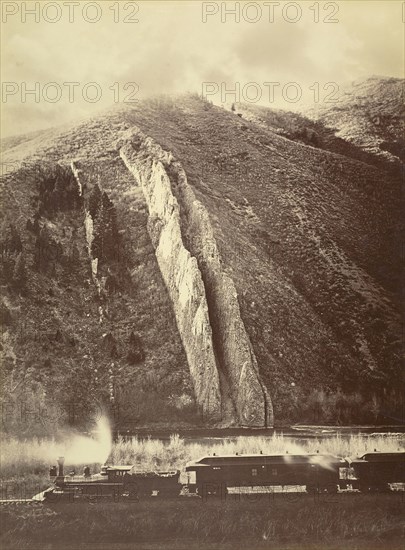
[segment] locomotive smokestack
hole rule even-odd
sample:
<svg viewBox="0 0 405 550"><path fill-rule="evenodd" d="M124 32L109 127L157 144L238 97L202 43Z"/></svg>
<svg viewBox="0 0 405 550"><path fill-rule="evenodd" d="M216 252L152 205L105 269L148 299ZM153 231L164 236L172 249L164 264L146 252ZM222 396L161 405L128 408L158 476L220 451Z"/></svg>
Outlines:
<svg viewBox="0 0 405 550"><path fill-rule="evenodd" d="M59 477L63 477L64 475L64 467L63 469L64 463L64 457L59 457L57 461L58 465L58 475Z"/></svg>

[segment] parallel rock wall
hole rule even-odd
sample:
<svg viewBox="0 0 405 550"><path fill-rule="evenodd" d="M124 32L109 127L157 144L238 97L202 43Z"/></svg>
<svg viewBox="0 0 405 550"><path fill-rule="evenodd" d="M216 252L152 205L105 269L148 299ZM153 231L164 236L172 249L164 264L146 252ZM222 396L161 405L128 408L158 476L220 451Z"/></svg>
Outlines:
<svg viewBox="0 0 405 550"><path fill-rule="evenodd" d="M85 216L84 221L86 239L88 256L89 256L92 279L97 289L99 296L101 292L101 284L98 275L98 258L93 258L92 245L94 238L94 221L89 211L88 211L84 205L84 212ZM81 171L77 167L75 161L72 161L70 165L73 174L77 183L79 191L79 195L83 197L83 185L81 179ZM102 323L104 316L104 311L103 306L99 305L99 322Z"/></svg>
<svg viewBox="0 0 405 550"><path fill-rule="evenodd" d="M221 422L221 398L219 380L212 340L212 332L210 324L204 286L196 259L191 256L184 246L180 228L180 217L179 206L171 191L170 181L161 161L151 154L146 143L137 152L130 143L121 147L120 154L126 165L142 187L149 209L149 231L154 245L159 266L173 304L177 323L187 357L194 386L195 396L206 421Z"/></svg>
<svg viewBox="0 0 405 550"><path fill-rule="evenodd" d="M209 308L210 319L213 330L214 343L220 369L225 375L237 415L239 425L265 426L273 424L273 413L270 397L260 379L256 358L241 316L236 288L232 279L223 269L219 252L207 210L196 198L193 191L187 182L187 177L180 163L171 161L169 171L172 177L173 188L181 206L183 225L183 234L187 234L189 251L196 257L204 280Z"/></svg>
<svg viewBox="0 0 405 550"><path fill-rule="evenodd" d="M149 208L149 230L161 271L173 303L177 322L187 356L198 402L204 414L217 421L222 419L223 423L250 426L270 426L273 422L273 412L270 398L260 378L256 359L241 317L236 289L231 277L223 270L219 253L207 210L196 198L188 183L184 170L169 152L165 152L150 138L137 131L133 131L121 142L120 155L142 188Z"/></svg>

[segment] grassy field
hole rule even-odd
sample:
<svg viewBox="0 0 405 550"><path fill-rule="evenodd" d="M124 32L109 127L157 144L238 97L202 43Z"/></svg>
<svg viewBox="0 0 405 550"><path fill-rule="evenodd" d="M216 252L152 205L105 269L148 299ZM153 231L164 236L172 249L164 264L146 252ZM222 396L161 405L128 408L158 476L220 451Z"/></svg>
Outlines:
<svg viewBox="0 0 405 550"><path fill-rule="evenodd" d="M95 468L103 463L114 464L136 464L145 468L164 467L172 467L181 468L187 461L195 459L207 454L233 454L237 453L252 454L261 452L270 454L279 453L329 453L344 457L360 456L376 449L381 452L405 450L405 434L353 435L349 437L336 436L317 439L304 439L298 444L282 434L275 434L270 437L239 436L233 439L221 439L216 443L190 442L173 433L169 441L150 438L120 438L111 444L95 445L79 465L91 462ZM20 475L28 472L35 474L46 472L49 465L55 463L58 456L65 455L68 469L76 466L69 458L74 456L70 443L63 444L53 439L43 439L37 438L21 440L14 438L3 439L0 453L1 461L1 475ZM73 440L73 451L80 446ZM82 438L84 445L90 438ZM97 451L99 455L96 461Z"/></svg>
<svg viewBox="0 0 405 550"><path fill-rule="evenodd" d="M233 440L223 440L208 446L202 443L189 443L176 435L172 436L169 443L153 439L125 439L121 438L113 445L108 462L114 464L145 464L151 467L175 467L180 468L186 462L200 457L207 454L233 454L237 453L250 454L262 452L267 454L278 453L313 453L317 452L334 454L344 457L360 456L375 449L382 451L405 450L405 439L402 434L398 437L380 435L365 437L358 435L353 435L348 438L338 436L322 439L303 440L300 444L296 443L280 434L276 434L271 437L257 437L241 436Z"/></svg>
<svg viewBox="0 0 405 550"><path fill-rule="evenodd" d="M259 498L246 497L235 500L229 497L224 501L205 501L192 497L161 501L152 499L130 504L121 502L104 504L60 504L53 506L21 505L9 505L0 507L0 516L3 534L0 539L1 548L12 549L95 548L99 549L130 548L216 548L253 549L266 548L317 548L322 549L337 548L400 549L404 542L404 500L400 493L380 496L348 495L320 496L316 498L305 495L263 495Z"/></svg>

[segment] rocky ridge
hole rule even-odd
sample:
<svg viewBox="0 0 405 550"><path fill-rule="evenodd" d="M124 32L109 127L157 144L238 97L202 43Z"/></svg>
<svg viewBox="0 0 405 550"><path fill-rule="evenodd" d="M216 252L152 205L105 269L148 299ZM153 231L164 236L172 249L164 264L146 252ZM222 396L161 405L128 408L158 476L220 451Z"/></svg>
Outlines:
<svg viewBox="0 0 405 550"><path fill-rule="evenodd" d="M259 376L257 362L240 314L236 288L231 278L222 270L220 256L207 210L196 198L187 181L186 175L180 163L174 159L171 153L163 151L152 139L135 130L131 130L128 138L120 148L120 156L143 189L149 210L148 227L162 274L172 299L177 322L188 359L197 399L206 417L229 424L252 426L271 426L273 421L271 400Z"/></svg>

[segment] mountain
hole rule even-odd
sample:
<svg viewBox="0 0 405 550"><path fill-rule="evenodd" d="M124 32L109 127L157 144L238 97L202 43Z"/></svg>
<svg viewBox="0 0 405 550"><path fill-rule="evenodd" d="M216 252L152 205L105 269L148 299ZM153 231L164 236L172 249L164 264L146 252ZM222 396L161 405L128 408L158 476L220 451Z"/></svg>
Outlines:
<svg viewBox="0 0 405 550"><path fill-rule="evenodd" d="M404 80L397 78L388 78L373 76L369 78L358 80L344 87L338 95L336 103L320 103L305 112L307 116L322 123L326 126L337 130L337 135L371 153L392 162L405 161L405 121Z"/></svg>
<svg viewBox="0 0 405 550"><path fill-rule="evenodd" d="M136 427L248 426L257 427L296 422L392 422L400 416L402 397L400 352L401 340L399 299L400 295L401 178L389 161L336 136L322 124L297 115L239 106L236 112L228 112L192 94L175 98L154 98L60 130L54 129L6 143L3 160L8 169L2 180L3 227L1 277L5 403L9 430L21 427L21 402L31 417L30 429L53 431L55 423L76 423L106 409L119 430ZM311 144L315 123L319 137ZM296 127L308 129L295 136Z"/></svg>

